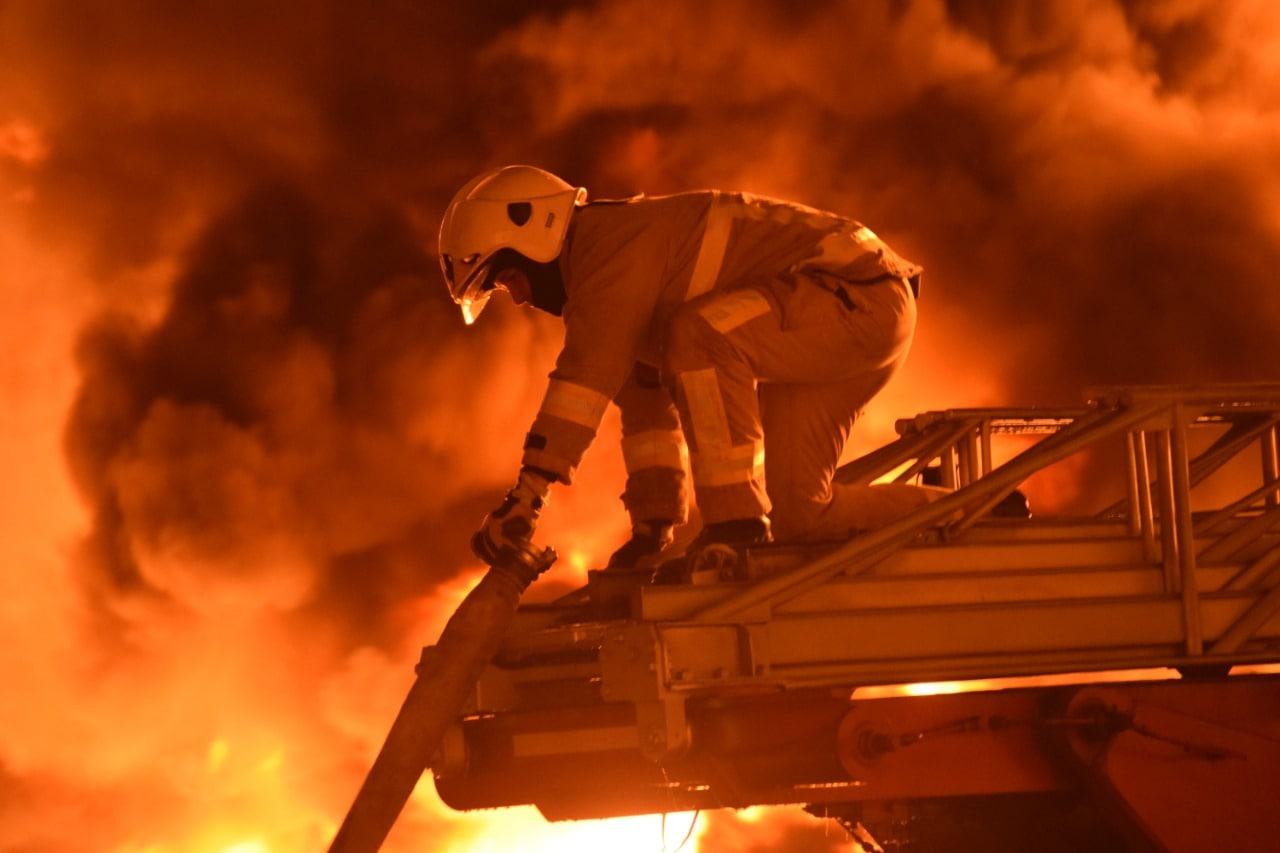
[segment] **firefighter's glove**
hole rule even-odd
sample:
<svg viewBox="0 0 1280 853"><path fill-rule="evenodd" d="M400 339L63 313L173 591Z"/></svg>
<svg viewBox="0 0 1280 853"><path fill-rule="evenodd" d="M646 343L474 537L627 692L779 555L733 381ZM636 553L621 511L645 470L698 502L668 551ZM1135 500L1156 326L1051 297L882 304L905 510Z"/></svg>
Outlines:
<svg viewBox="0 0 1280 853"><path fill-rule="evenodd" d="M482 525L472 538L471 545L473 552L490 566L511 561L517 552L528 552L537 521L546 501L552 478L543 472L527 467L522 469L517 482L507 494L502 504L486 516Z"/></svg>
<svg viewBox="0 0 1280 853"><path fill-rule="evenodd" d="M673 523L663 520L652 520L634 523L631 538L618 549L611 557L607 567L611 569L631 569L640 567L642 562L651 563L652 559L673 542Z"/></svg>

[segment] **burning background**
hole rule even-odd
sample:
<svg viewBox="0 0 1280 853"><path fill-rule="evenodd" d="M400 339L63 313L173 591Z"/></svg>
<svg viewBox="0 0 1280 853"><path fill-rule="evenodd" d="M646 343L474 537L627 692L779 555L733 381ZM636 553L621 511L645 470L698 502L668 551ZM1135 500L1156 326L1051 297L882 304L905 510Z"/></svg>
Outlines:
<svg viewBox="0 0 1280 853"><path fill-rule="evenodd" d="M1003 402L1074 403L1084 383L1274 379L1280 306L1280 14L1269 0L909 0L668 4L637 0L590 3L297 3L269 10L256 3L8 2L0 5L0 321L4 343L0 454L0 851L295 851L321 849L341 817L410 679L412 662L478 573L465 538L508 483L559 338L555 321L497 308L465 330L434 269L434 229L451 192L474 173L506 162L535 162L604 197L716 186L787 197L858 216L928 268L914 358L855 433L856 450L886 437L892 418L926 408ZM396 831L398 850L657 849L657 820L549 827L528 811L451 816L425 784ZM541 594L575 583L625 535L615 426L589 455L579 485L556 494L545 536L568 554ZM838 849L843 837L803 818L755 811L704 817L692 841L705 849Z"/></svg>

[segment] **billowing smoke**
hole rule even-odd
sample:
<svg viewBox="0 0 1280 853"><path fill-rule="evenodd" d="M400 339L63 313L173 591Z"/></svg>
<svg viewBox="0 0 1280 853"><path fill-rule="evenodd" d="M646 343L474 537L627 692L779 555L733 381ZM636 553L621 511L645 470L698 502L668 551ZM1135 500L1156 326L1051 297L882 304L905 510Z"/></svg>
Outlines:
<svg viewBox="0 0 1280 853"><path fill-rule="evenodd" d="M1266 3L977 2L786 4L704 4L655 9L645 2L621 2L521 28L488 49L487 60L506 65L515 54L540 71L526 76L539 139L593 140L586 163L645 188L732 185L809 201L863 218L928 268L919 348L927 361L946 358L1028 402L1071 400L1082 383L1228 380L1275 376L1271 334L1280 318L1273 271L1280 256L1278 23Z"/></svg>
<svg viewBox="0 0 1280 853"><path fill-rule="evenodd" d="M477 171L506 162L536 162L603 196L720 186L789 197L856 216L927 268L916 349L909 367L871 411L858 441L884 437L890 419L924 408L1001 402L1072 403L1084 384L1275 379L1280 319L1280 16L1266 0L739 3L479 3L300 4L288 12L235 2L177 7L143 3L14 3L0 10L0 261L13 366L3 375L14 427L5 435L8 593L0 622L18 687L0 707L0 846L40 850L227 849L248 839L269 849L315 849L338 818L408 676L408 663L475 570L465 535L509 479L556 344L556 323L495 308L464 330L436 275L432 235L452 190ZM605 435L574 489L557 495L547 533L583 564L601 558L620 533L618 467ZM97 836L55 828L90 814ZM441 820L419 807L410 825Z"/></svg>

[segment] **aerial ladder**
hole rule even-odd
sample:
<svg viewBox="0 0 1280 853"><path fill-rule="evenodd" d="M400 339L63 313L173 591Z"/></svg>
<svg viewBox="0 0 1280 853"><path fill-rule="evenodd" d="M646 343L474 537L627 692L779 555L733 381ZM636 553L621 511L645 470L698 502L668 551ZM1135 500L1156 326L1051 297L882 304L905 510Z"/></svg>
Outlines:
<svg viewBox="0 0 1280 853"><path fill-rule="evenodd" d="M648 572L591 571L586 586L552 603L515 606L520 592L554 557L532 550L515 566L490 572L510 579L498 619L455 618L437 645L424 650L418 681L334 845L334 851L375 850L428 763L443 802L459 810L534 804L550 821L786 803L838 821L870 850L1280 850L1280 676L1266 673L1280 658L1280 383L1092 389L1079 409L964 409L930 412L897 422L898 439L840 468L838 481L865 484L933 477L952 492L887 526L832 543L762 546L683 566L678 583L652 584ZM994 516L1022 484L1079 453L1091 456L1093 470L1114 472L1117 500L1090 516ZM1008 461L1002 441L1019 445Z"/></svg>

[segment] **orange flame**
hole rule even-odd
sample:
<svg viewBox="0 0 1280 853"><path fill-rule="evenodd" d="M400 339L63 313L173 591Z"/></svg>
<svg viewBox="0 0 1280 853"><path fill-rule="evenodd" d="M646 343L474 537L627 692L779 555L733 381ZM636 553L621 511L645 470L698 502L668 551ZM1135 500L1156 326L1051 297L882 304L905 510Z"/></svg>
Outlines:
<svg viewBox="0 0 1280 853"><path fill-rule="evenodd" d="M0 18L0 341L0 674L0 846L58 851L257 853L323 849L411 679L413 662L475 577L463 530L505 486L555 348L555 326L488 315L468 339L453 338L425 292L429 254L403 248L415 222L427 241L442 203L467 173L498 162L546 159L602 194L718 186L782 195L866 218L927 269L918 338L910 364L858 423L849 455L892 437L892 419L925 408L1017 402L1069 402L1079 384L1102 381L1274 378L1275 270L1280 264L1280 15L1270 0L1141 4L1072 0L1043 4L917 3L670 5L622 0L494 21L449 4L401 4L385 18L342 4L322 4L293 19L226 2L182 14L102 11L17 0ZM548 826L528 809L477 815L448 813L424 782L396 832L396 849L656 849L659 818ZM572 490L556 490L542 532L564 557L531 598L574 587L625 535L616 423L609 421ZM798 833L832 832L791 809L703 815L687 848L782 847ZM309 293L314 314L291 316L293 239L328 277ZM300 185L302 200L221 218L212 216L257 186ZM215 260L246 261L206 269L196 237L221 240ZM160 328L205 348L162 350L153 334ZM1040 509L1074 486L1068 477L1031 496ZM673 848L690 816L670 816L664 843ZM167 315L180 290L196 302L189 316ZM107 319L110 346L80 332Z"/></svg>

